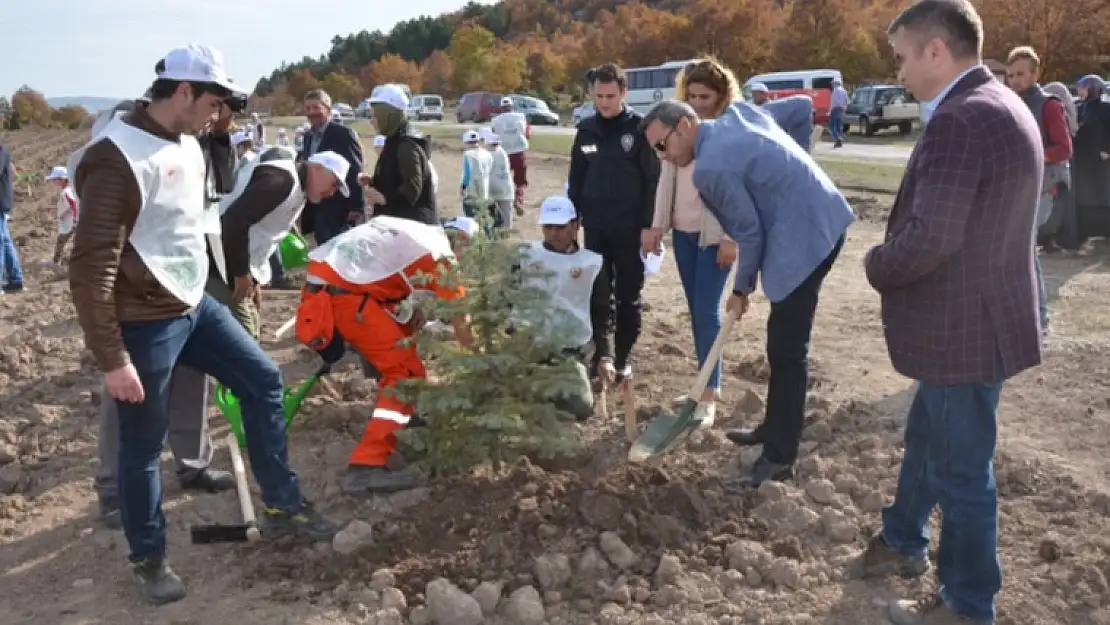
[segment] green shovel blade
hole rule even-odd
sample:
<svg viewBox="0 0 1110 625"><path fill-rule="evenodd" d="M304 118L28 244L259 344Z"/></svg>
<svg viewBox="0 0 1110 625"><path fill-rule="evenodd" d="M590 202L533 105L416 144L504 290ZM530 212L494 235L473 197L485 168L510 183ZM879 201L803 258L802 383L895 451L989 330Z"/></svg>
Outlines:
<svg viewBox="0 0 1110 625"><path fill-rule="evenodd" d="M242 422L242 413L239 401L229 389L217 384L214 389L215 403L229 424L241 448L246 448L246 440ZM305 380L296 389L286 386L283 393L283 408L285 428L287 430L298 412L305 398L325 372L318 372Z"/></svg>
<svg viewBox="0 0 1110 625"><path fill-rule="evenodd" d="M628 455L629 462L642 462L650 458L666 454L672 451L681 443L700 425L700 421L694 418L697 402L687 398L676 414L662 413L649 422L642 434L634 441Z"/></svg>

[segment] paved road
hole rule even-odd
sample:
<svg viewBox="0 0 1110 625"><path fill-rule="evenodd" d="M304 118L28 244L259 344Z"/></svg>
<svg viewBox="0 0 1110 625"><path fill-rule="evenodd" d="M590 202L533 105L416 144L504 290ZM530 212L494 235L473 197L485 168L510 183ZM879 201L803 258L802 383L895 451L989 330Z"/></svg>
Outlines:
<svg viewBox="0 0 1110 625"><path fill-rule="evenodd" d="M840 158L846 160L870 160L897 163L904 163L908 160L912 147L907 145L889 145L866 143L846 143L841 149L833 149L831 143L823 142L817 145L816 155ZM533 133L571 136L575 133L575 129L571 127L559 126L533 126ZM439 128L457 129L460 133L474 126L442 122L422 122L417 126L431 126Z"/></svg>

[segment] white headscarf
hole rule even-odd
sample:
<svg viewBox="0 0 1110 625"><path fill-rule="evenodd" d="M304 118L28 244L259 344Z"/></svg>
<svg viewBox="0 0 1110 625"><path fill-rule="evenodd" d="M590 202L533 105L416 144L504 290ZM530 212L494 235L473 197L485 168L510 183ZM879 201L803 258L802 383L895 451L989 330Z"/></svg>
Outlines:
<svg viewBox="0 0 1110 625"><path fill-rule="evenodd" d="M1078 127L1078 117L1077 108L1074 99L1068 89L1063 83L1057 82L1052 82L1043 87L1044 91L1049 94L1055 96L1061 100L1065 108L1065 113L1070 133L1073 137L1077 133Z"/></svg>

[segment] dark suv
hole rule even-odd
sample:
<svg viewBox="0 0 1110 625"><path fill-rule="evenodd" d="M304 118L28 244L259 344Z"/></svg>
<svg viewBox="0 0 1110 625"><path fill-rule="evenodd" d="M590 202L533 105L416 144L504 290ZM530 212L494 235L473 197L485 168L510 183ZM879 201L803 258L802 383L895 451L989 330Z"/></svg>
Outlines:
<svg viewBox="0 0 1110 625"><path fill-rule="evenodd" d="M864 85L855 89L844 115L845 131L852 125L857 125L861 135L872 136L877 132L890 127L898 127L900 134L909 134L912 130L914 121L920 118L920 107L903 85Z"/></svg>

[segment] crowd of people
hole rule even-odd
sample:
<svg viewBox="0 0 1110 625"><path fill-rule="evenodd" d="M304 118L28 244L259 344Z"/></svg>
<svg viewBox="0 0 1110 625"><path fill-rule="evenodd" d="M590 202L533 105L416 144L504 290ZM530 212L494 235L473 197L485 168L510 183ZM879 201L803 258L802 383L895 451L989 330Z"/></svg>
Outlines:
<svg viewBox="0 0 1110 625"><path fill-rule="evenodd" d="M428 139L407 122L408 95L400 85L380 85L370 96L377 162L366 172L358 134L332 118L330 94L314 89L303 98L307 124L269 144L257 116L240 130L233 120L245 105L245 93L227 77L220 52L192 44L172 51L155 65L155 78L145 97L122 103L95 124L90 141L46 178L59 188L56 264L70 242L69 285L87 347L105 375L97 485L102 522L123 530L142 593L153 604L179 600L186 588L167 563L159 458L168 439L182 488L209 493L234 489L234 477L211 467L214 446L207 430L208 377L228 388L240 402L250 465L261 494L263 533L328 541L339 529L309 502L287 458L281 371L259 346L263 288L299 288L296 338L331 364L353 349L379 384L378 400L361 439L350 454L344 489L353 494L390 493L421 484L419 474L389 467L399 429L424 423L416 408L391 392L402 380L425 377L424 363L409 339L429 324L425 298L455 299L467 292L439 280L479 236L504 237L524 213L530 127L508 100L488 127L465 132L458 195L463 214L446 219ZM891 604L894 623L993 623L1001 576L998 560L998 506L993 471L999 399L1006 380L1039 363L1049 318L1034 237L1053 217L1066 189L1079 205L1109 206L1110 126L1098 77L1083 78L1075 115L1065 94L1038 84L1039 59L1032 48L1016 48L1008 59L1008 88L982 66L983 24L967 0L924 0L903 12L888 29L901 80L923 105L924 131L912 153L882 242L867 253L862 271L881 298L884 332L894 369L916 381L897 492L861 558L863 574L917 576L928 570L929 518L935 506L942 510L937 596L924 603ZM543 238L522 244L520 263L510 269L551 293L550 308L572 322L550 357L570 359L582 368L582 386L557 398L569 419L586 420L593 412L595 391L629 382L642 323L645 257L660 253L668 233L687 303L698 366L713 367L706 390L696 401L693 427L712 427L723 382L720 362L706 363L726 312L743 316L758 286L770 302L765 344L770 371L766 412L758 427L727 432L734 444L762 448L757 461L729 486L741 490L792 477L804 421L810 341L823 283L836 263L856 215L810 152L818 135L808 96L740 103L733 72L711 58L690 63L678 76L677 99L660 101L643 115L626 106L627 76L614 64L599 65L587 77L597 114L579 123L573 143L565 195L543 198L537 216ZM304 283L296 287L281 261L280 246L291 236L312 236ZM441 320L464 349L476 350L468 316ZM20 291L23 281L5 251L6 291ZM10 205L10 179L0 195L2 235ZM0 148L0 170L11 170L7 153ZM542 280L526 273L531 267L549 271ZM1101 135L1080 139L1092 124Z"/></svg>

